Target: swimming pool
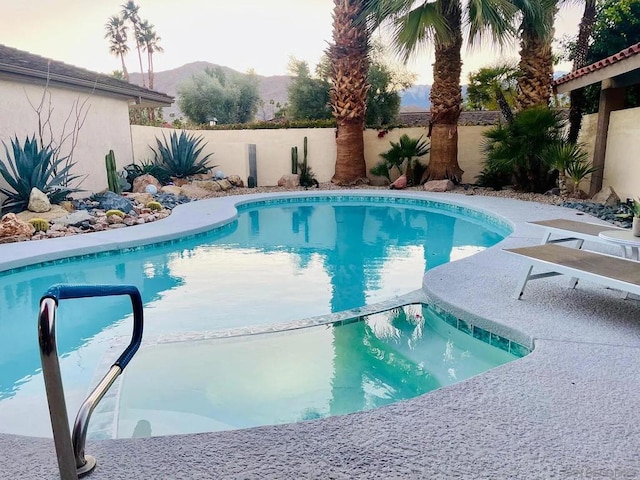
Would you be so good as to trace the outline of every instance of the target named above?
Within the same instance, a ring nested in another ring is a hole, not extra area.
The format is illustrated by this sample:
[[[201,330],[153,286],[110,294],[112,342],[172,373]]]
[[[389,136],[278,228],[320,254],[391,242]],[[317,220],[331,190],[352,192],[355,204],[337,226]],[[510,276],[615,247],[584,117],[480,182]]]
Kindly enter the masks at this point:
[[[341,197],[316,197],[313,202],[302,198],[270,200],[240,206],[238,218],[221,229],[175,243],[88,258],[53,263],[6,273],[0,279],[3,300],[0,307],[1,350],[0,365],[0,425],[4,432],[49,436],[48,414],[42,395],[43,390],[34,327],[39,296],[53,283],[132,283],[141,289],[146,309],[146,338],[283,323],[359,307],[406,293],[419,287],[422,274],[428,268],[475,253],[501,240],[508,232],[508,227],[496,220],[460,208],[425,201],[374,197],[345,196]],[[120,299],[66,301],[60,306],[59,347],[69,410],[73,413],[86,394],[95,371],[113,339],[129,332],[128,303]],[[430,237],[440,241],[424,243]]]

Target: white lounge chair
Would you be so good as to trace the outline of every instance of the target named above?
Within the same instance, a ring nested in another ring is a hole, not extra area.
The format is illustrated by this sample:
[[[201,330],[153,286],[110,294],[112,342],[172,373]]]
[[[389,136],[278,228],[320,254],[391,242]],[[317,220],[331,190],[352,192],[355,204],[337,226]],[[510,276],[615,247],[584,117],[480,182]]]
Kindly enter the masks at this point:
[[[550,243],[541,245],[509,249],[503,249],[507,252],[525,257],[530,264],[526,274],[520,282],[516,291],[515,298],[520,300],[528,281],[558,275],[569,275],[576,279],[586,280],[626,292],[640,295],[640,263],[629,259],[575,248],[569,248]],[[532,274],[534,267],[540,267],[548,270],[542,273]]]

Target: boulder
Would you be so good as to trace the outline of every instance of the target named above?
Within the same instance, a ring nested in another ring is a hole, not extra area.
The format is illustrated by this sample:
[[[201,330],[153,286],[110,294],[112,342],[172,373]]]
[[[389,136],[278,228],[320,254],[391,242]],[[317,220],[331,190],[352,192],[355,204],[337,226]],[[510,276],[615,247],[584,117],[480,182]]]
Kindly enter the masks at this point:
[[[619,204],[620,198],[612,187],[608,186],[600,190],[592,199],[595,203],[600,203],[607,206],[615,206]]]
[[[5,243],[29,240],[35,232],[35,228],[30,224],[19,219],[15,213],[9,213],[4,215],[0,221],[0,243]]]
[[[171,177],[171,180],[173,184],[180,187],[189,183],[189,180],[185,178]]]
[[[192,184],[193,185],[199,188],[200,188],[214,192],[218,192],[222,189],[220,185],[217,181],[213,180],[206,180],[202,181],[193,181]]]
[[[381,176],[375,176],[370,179],[370,185],[375,186],[389,186],[390,184],[390,180],[385,177]]]
[[[31,190],[27,209],[32,212],[40,213],[47,212],[51,209],[51,204],[47,195],[35,187]]]
[[[191,199],[201,199],[210,198],[214,196],[213,192],[210,191],[192,184],[188,184],[181,187],[181,194]]]
[[[73,212],[75,209],[72,201],[62,201],[58,204],[67,211],[69,212]]]
[[[225,191],[229,190],[233,188],[233,185],[226,179],[218,179],[217,182],[221,188],[221,190]]]
[[[428,192],[444,192],[453,190],[455,188],[455,184],[451,180],[447,179],[441,180],[435,180],[429,181],[424,184],[424,190]]]
[[[278,186],[288,188],[296,188],[300,186],[300,176],[297,174],[288,174],[282,176],[278,181]]]
[[[407,186],[407,178],[404,174],[399,177],[392,183],[391,184],[389,188],[392,189],[405,189]]]
[[[148,193],[127,193],[122,195],[136,203],[144,205],[154,200],[154,196]]]
[[[236,175],[230,175],[227,179],[232,186],[242,188],[244,187],[244,185],[243,181],[240,176]]]
[[[156,178],[149,174],[145,174],[138,177],[134,179],[132,188],[132,192],[137,193],[145,193],[147,185],[152,185],[156,187],[158,192],[162,187],[160,183]]]
[[[130,213],[134,209],[134,205],[132,201],[122,196],[109,191],[102,194],[97,194],[93,196],[93,199],[99,203],[98,208],[106,211],[111,210],[120,210],[125,213]]]
[[[41,218],[51,222],[59,218],[64,217],[70,213],[60,205],[52,205],[50,210],[46,212],[37,213],[26,210],[21,212],[16,215],[21,221],[26,222],[34,218]]]

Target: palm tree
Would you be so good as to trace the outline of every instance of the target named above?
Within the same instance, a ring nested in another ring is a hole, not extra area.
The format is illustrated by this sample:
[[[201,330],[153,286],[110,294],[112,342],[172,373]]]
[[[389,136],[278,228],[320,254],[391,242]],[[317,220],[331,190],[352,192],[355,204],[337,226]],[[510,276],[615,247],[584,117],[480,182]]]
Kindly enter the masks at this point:
[[[366,0],[365,14],[372,22],[374,28],[389,20],[393,29],[393,40],[397,50],[406,60],[423,44],[432,42],[435,48],[435,61],[433,65],[434,80],[431,91],[431,115],[428,134],[431,139],[431,151],[430,160],[422,181],[448,178],[459,184],[463,172],[458,163],[458,135],[457,126],[462,104],[462,96],[460,83],[463,12],[461,0],[424,0],[417,3],[407,0]],[[510,30],[510,22],[515,12],[513,5],[505,0],[474,0],[466,3],[464,11],[469,28],[469,41],[471,42],[486,30],[490,31],[495,39],[501,42]]]
[[[576,42],[573,61],[573,71],[578,70],[586,65],[589,42],[596,18],[596,0],[585,0],[584,12],[580,22],[578,36]],[[568,141],[572,143],[576,143],[580,129],[585,100],[585,96],[583,88],[570,91],[569,131],[568,136]]]
[[[520,36],[520,60],[519,64],[520,74],[518,81],[518,94],[516,100],[517,110],[538,106],[548,106],[552,91],[553,67],[552,50],[551,46],[554,32],[554,20],[557,9],[558,0],[511,0],[520,12],[521,23],[518,28]]]
[[[143,40],[142,48],[147,52],[149,89],[154,89],[154,79],[153,56],[154,52],[164,52],[163,48],[159,44],[161,39],[154,30],[154,26],[145,20],[140,23],[140,27],[142,35],[141,36]]]
[[[140,25],[141,21],[138,12],[140,7],[132,0],[128,0],[125,4],[121,5],[122,8],[121,13],[124,19],[130,21],[133,27],[137,50],[139,59],[139,63],[142,79],[142,86],[146,87],[145,79],[142,61],[141,48],[143,41]]]
[[[363,13],[364,0],[334,0],[333,23],[333,44],[329,46],[328,54],[331,64],[330,106],[337,123],[336,144],[337,152],[335,170],[332,182],[342,185],[346,185],[367,182],[363,134],[366,109],[366,98],[369,87],[367,80],[369,65],[368,57],[369,37],[365,22],[357,20]]]
[[[127,44],[127,27],[124,22],[123,18],[116,15],[110,17],[105,25],[106,32],[104,38],[110,41],[109,49],[111,53],[119,57],[121,61],[123,74],[126,81],[129,81],[129,77],[125,62],[124,57],[128,52],[129,48]]]

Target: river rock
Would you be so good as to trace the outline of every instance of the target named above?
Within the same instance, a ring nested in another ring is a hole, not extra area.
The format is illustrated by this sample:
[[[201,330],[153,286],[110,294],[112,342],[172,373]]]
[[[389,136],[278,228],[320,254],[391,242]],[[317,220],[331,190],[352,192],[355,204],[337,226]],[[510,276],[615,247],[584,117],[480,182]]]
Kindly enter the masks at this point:
[[[38,189],[34,187],[30,193],[29,202],[27,207],[29,211],[39,213],[48,212],[51,208],[51,204],[47,195]]]
[[[35,232],[35,228],[30,224],[19,219],[15,213],[9,213],[4,215],[0,221],[0,243],[5,243],[29,240]]]

